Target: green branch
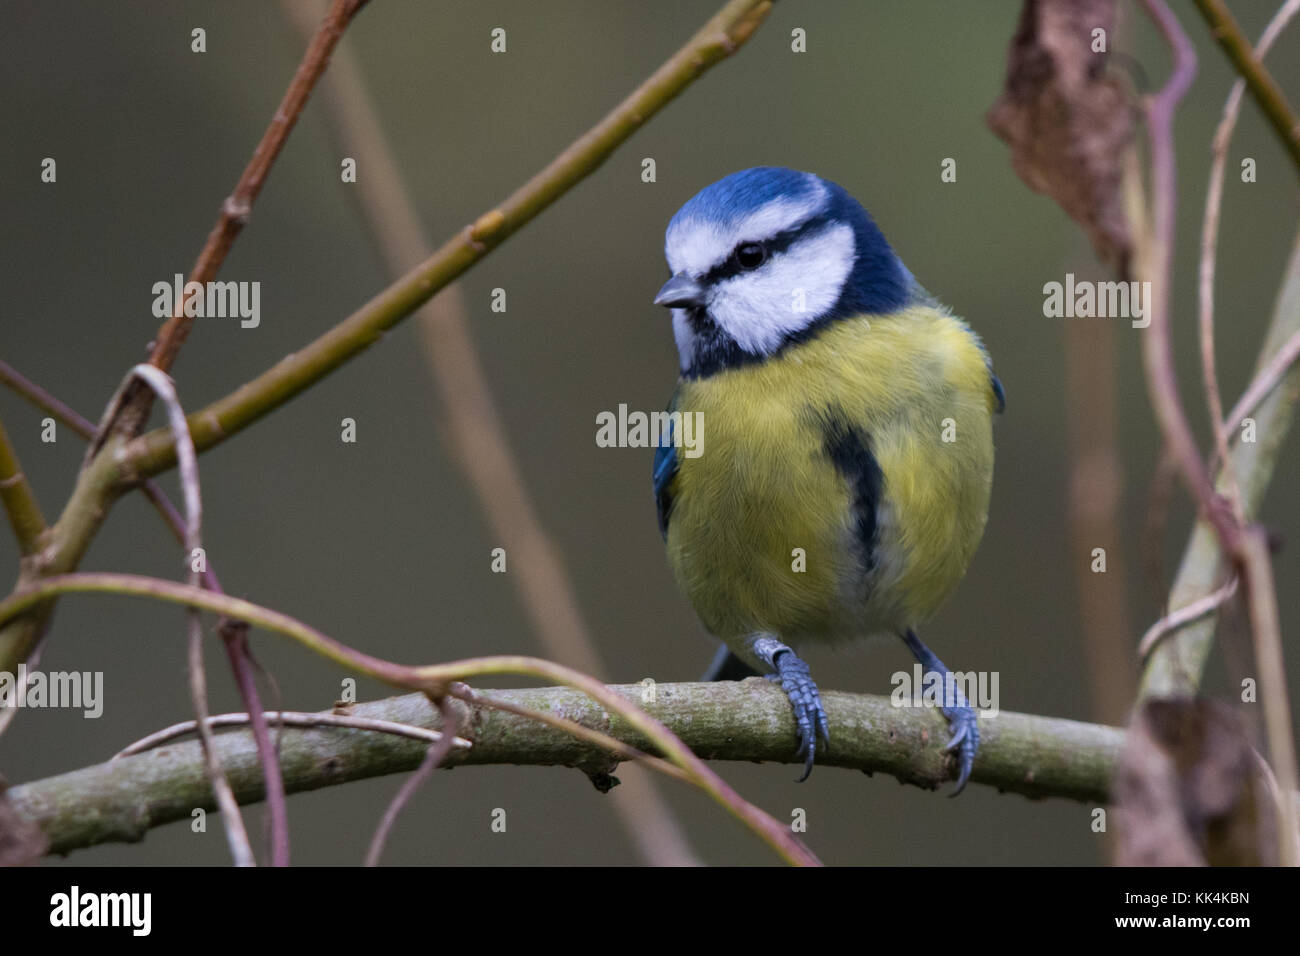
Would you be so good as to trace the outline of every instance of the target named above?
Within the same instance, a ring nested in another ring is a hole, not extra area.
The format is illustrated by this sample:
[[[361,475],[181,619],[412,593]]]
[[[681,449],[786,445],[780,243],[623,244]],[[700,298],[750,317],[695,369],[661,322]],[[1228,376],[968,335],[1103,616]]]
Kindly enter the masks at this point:
[[[758,28],[772,8],[772,0],[730,0],[705,26],[623,102],[498,207],[481,216],[427,260],[324,335],[226,397],[189,416],[188,423],[197,451],[203,452],[273,410],[379,340],[382,335],[597,168],[625,140],[711,66],[735,52]],[[125,450],[113,435],[79,476],[73,495],[50,534],[52,540],[39,561],[22,571],[15,591],[26,590],[42,578],[74,571],[113,503],[127,485],[175,465],[176,454],[169,429],[161,429],[135,439]],[[38,642],[54,605],[47,600],[26,616],[0,627],[0,671],[13,672]]]
[[[2,422],[0,422],[0,501],[7,515],[22,555],[26,556],[34,554],[39,550],[41,538],[46,529],[46,524],[33,490],[23,470]]]
[[[1196,5],[1209,26],[1214,37],[1241,76],[1265,117],[1300,173],[1300,126],[1281,89],[1253,50],[1249,41],[1222,0],[1196,0]]]
[[[1255,441],[1237,441],[1231,449],[1232,469],[1238,480],[1241,508],[1249,521],[1255,518],[1269,485],[1300,394],[1300,365],[1295,365],[1277,383],[1252,413]],[[1218,616],[1210,613],[1165,636],[1148,660],[1140,691],[1140,697],[1196,693],[1212,644]],[[1175,611],[1215,592],[1223,584],[1223,559],[1217,536],[1207,521],[1198,521],[1186,547],[1170,595],[1170,609]],[[1298,235],[1257,366],[1261,370],[1300,328],[1300,239]],[[1226,490],[1221,476],[1218,490]]]
[[[757,29],[772,7],[770,0],[732,0],[687,43],[599,123],[573,143],[542,170],[497,207],[487,211],[428,258],[329,331],[234,392],[189,416],[190,430],[199,452],[212,447],[292,398],[375,343],[392,328],[598,168],[630,136],[707,69],[735,52]],[[169,431],[162,428],[139,438],[131,447],[126,470],[145,477],[175,465],[175,452]]]
[[[12,788],[4,796],[21,817],[41,827],[54,854],[103,843],[139,841],[154,827],[190,817],[194,808],[214,806],[197,741],[172,745]],[[982,743],[972,781],[1035,798],[1058,796],[1088,802],[1104,802],[1125,735],[1118,728],[1006,712],[981,720]],[[798,762],[794,755],[795,730],[788,702],[779,689],[762,680],[706,684],[657,684],[654,701],[644,701],[642,684],[610,686],[610,690],[644,708],[698,754],[712,760]],[[904,782],[934,790],[950,778],[949,758],[941,748],[948,734],[943,716],[930,708],[898,708],[885,697],[828,692],[822,695],[830,718],[831,746],[819,755],[819,765],[888,774]],[[427,742],[376,732],[332,727],[282,730],[280,752],[287,792],[300,792],[417,768],[427,751]],[[450,753],[443,766],[503,764],[576,767],[604,783],[618,762],[603,750],[538,721],[478,704],[461,713],[460,725],[474,747]],[[606,732],[638,748],[652,750],[651,742],[624,719],[574,689],[552,688],[478,691],[480,697],[565,717]],[[240,804],[263,799],[260,768],[252,736],[244,730],[217,734],[215,746]],[[350,707],[351,715],[438,729],[438,712],[422,695],[407,695]]]
[[[484,657],[409,668],[362,653],[283,613],[218,592],[144,576],[107,573],[81,573],[46,578],[0,602],[0,624],[36,608],[49,607],[52,596],[67,592],[98,593],[145,597],[214,612],[279,633],[346,668],[380,679],[398,688],[418,690],[436,701],[448,694],[460,697],[457,683],[486,675],[525,675],[567,684],[609,711],[662,752],[669,763],[764,840],[790,864],[815,865],[817,861],[788,829],[737,794],[666,728],[586,674],[543,659],[513,655]],[[531,718],[547,721],[557,730],[579,736],[589,743],[622,754],[627,748],[607,735],[581,726],[562,716],[533,714]]]

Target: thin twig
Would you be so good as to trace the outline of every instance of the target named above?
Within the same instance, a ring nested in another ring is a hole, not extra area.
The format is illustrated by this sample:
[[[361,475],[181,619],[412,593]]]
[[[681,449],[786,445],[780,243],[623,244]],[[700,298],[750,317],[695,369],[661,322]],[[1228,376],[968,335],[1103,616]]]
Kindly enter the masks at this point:
[[[1179,392],[1173,361],[1171,323],[1173,267],[1177,186],[1172,126],[1175,110],[1195,77],[1197,65],[1194,49],[1164,0],[1142,0],[1173,51],[1174,67],[1167,84],[1149,100],[1147,109],[1151,159],[1153,224],[1149,265],[1152,288],[1151,320],[1143,341],[1143,354],[1152,405],[1159,425],[1182,478],[1202,514],[1213,525],[1231,554],[1238,529],[1217,503],[1215,492],[1191,431]]]
[[[1252,571],[1246,582],[1251,590],[1247,604],[1251,618],[1251,629],[1271,765],[1284,792],[1295,793],[1300,789],[1300,767],[1296,759],[1275,586],[1266,529],[1254,524],[1248,529],[1243,539]],[[1283,800],[1279,822],[1279,862],[1285,866],[1296,866],[1300,861],[1296,856],[1297,812],[1294,800]]]
[[[56,420],[66,424],[82,437],[88,439],[96,433],[94,424],[46,390],[28,379],[4,361],[0,359],[0,382]]]
[[[1262,369],[1257,374],[1226,418],[1224,424],[1225,430],[1233,430],[1248,416],[1252,414],[1256,408],[1276,387],[1282,377],[1300,357],[1300,331],[1297,331],[1276,351]]]
[[[1223,115],[1212,141],[1212,160],[1203,221],[1198,291],[1200,339],[1203,378],[1209,415],[1215,441],[1217,457],[1222,466],[1225,485],[1238,524],[1245,524],[1238,482],[1228,452],[1228,432],[1235,424],[1225,424],[1220,390],[1217,376],[1214,343],[1214,285],[1217,242],[1228,148],[1236,125],[1246,84],[1245,79],[1238,79],[1233,85],[1224,107]],[[1260,63],[1273,42],[1300,8],[1300,0],[1287,0],[1270,21],[1262,34],[1254,54]]]
[[[1241,485],[1243,511],[1252,521],[1260,511],[1281,456],[1300,396],[1300,368],[1293,366],[1282,377],[1273,380],[1272,387],[1254,403],[1239,403],[1231,417],[1248,413],[1256,420],[1254,441],[1236,441],[1230,451]],[[1175,636],[1161,642],[1147,660],[1139,693],[1141,697],[1195,694],[1208,661],[1215,634],[1215,616],[1210,616],[1184,626]],[[1201,519],[1191,531],[1169,593],[1169,607],[1186,606],[1219,588],[1229,573],[1228,562],[1213,527]],[[1275,368],[1274,361],[1281,349],[1300,334],[1300,232],[1293,240],[1257,363],[1257,369]],[[1173,471],[1172,459],[1166,453],[1158,467],[1161,472]]]
[[[263,719],[287,726],[300,727],[335,727],[389,734],[433,743],[443,739],[444,733],[422,727],[379,719],[360,717],[348,714],[282,711],[270,711],[263,714]],[[166,727],[136,741],[119,751],[111,759],[116,760],[154,749],[176,739],[195,733],[198,728],[197,720],[189,720]],[[207,722],[209,728],[249,726],[251,721],[249,713],[230,713],[211,716]],[[452,743],[455,748],[470,749],[473,743],[457,736]]]
[[[219,272],[234,241],[250,217],[252,208],[274,163],[300,116],[316,83],[328,65],[331,54],[349,24],[369,0],[335,0],[304,54],[292,80],[234,189],[221,205],[218,217],[190,273],[186,284],[211,282]],[[173,313],[158,330],[148,362],[163,371],[170,370],[195,321],[195,317],[186,315],[184,307],[190,296],[182,293],[181,300],[174,304]],[[114,431],[124,435],[133,435],[148,417],[150,402],[147,391],[136,390],[124,397],[111,414]]]
[[[1196,5],[1211,29],[1212,34],[1245,82],[1269,124],[1281,141],[1300,173],[1300,125],[1283,92],[1261,61],[1261,55],[1252,50],[1248,40],[1222,0],[1196,0]]]
[[[287,866],[289,861],[289,836],[286,798],[282,775],[263,715],[263,709],[254,674],[254,662],[246,637],[247,626],[242,622],[221,616],[217,621],[217,631],[224,643],[241,700],[251,718],[266,782],[272,866]],[[96,433],[95,425],[49,392],[0,361],[0,381],[85,439],[92,439]],[[183,547],[186,541],[185,520],[159,485],[151,478],[141,483],[142,494],[150,501]],[[208,558],[202,573],[204,587],[217,593],[223,593],[213,562]],[[16,714],[16,708],[0,712],[0,733],[4,732]]]
[[[201,611],[191,606],[187,611],[190,688],[205,759],[205,767],[219,805],[232,855],[237,866],[255,866],[256,862],[237,802],[221,766],[207,721],[210,717],[203,654],[203,633]],[[140,363],[128,373],[119,394],[135,379],[142,380],[164,404],[178,450],[181,485],[185,504],[185,560],[189,567],[189,584],[195,588],[201,587],[201,573],[194,568],[195,552],[202,549],[202,500],[197,459],[188,431],[185,415],[170,377],[152,365]]]
[[[190,433],[198,449],[203,451],[271,411],[374,343],[391,327],[550,205],[602,163],[630,135],[711,66],[735,52],[755,32],[771,9],[771,0],[730,0],[712,20],[618,107],[500,206],[485,214],[423,264],[322,337],[217,404],[191,415]],[[113,454],[96,455],[93,466],[82,471],[57,523],[43,565],[32,573],[20,574],[16,591],[32,591],[43,577],[73,573],[103,522],[111,504],[129,486],[175,464],[176,456],[169,430],[162,429],[128,443],[121,435],[103,438],[113,444]],[[49,601],[19,620],[0,626],[0,670],[15,668],[36,646],[54,608]]]
[[[730,0],[709,22],[619,105],[498,206],[484,213],[428,258],[337,325],[230,394],[191,415],[190,428],[197,448],[203,452],[237,433],[297,395],[380,340],[386,332],[551,205],[601,165],[635,131],[712,66],[736,52],[760,26],[772,7],[771,0]],[[174,465],[176,455],[167,430],[159,429],[133,440],[121,474],[153,475]]]
[[[470,330],[459,283],[452,283],[425,305],[416,316],[419,335],[446,421],[438,431],[473,492],[498,542],[510,556],[512,572],[509,576],[545,656],[602,679],[610,673],[596,648],[561,553],[545,529],[515,456]],[[368,95],[362,73],[346,43],[337,50],[332,67],[321,83],[319,101],[332,121],[339,152],[355,158],[365,173],[350,191],[392,277],[397,278],[412,263],[425,259],[433,249]],[[607,802],[645,862],[657,866],[695,865],[700,862],[653,775],[637,765],[627,765],[624,799]],[[320,5],[312,0],[290,0],[284,5],[301,32],[311,33]]]
[[[1175,228],[1176,174],[1172,128],[1175,109],[1196,75],[1196,56],[1190,41],[1164,0],[1144,0],[1144,5],[1173,51],[1174,67],[1169,81],[1150,101],[1148,109],[1154,208],[1153,297],[1152,318],[1143,347],[1150,396],[1163,436],[1203,517],[1214,529],[1227,556],[1243,579],[1252,629],[1274,769],[1285,790],[1297,790],[1297,772],[1285,684],[1285,670],[1265,666],[1266,662],[1281,663],[1281,651],[1272,586],[1272,569],[1263,528],[1243,529],[1216,493],[1204,461],[1199,453],[1183,408],[1174,371],[1170,325]],[[1295,817],[1291,813],[1286,821],[1292,828],[1280,837],[1282,860],[1290,863]]]
[[[1139,643],[1137,651],[1140,659],[1145,660],[1164,636],[1175,631],[1213,611],[1235,594],[1238,586],[1238,578],[1234,575],[1218,590],[1170,613],[1153,624],[1144,635]]]
[[[1293,812],[1295,812],[1296,803],[1300,798],[1300,794],[1293,793],[1287,794],[1282,790],[1272,769],[1268,762],[1258,750],[1251,748],[1252,760],[1273,801],[1279,821],[1285,818],[1286,811],[1286,804],[1290,803]],[[1293,858],[1300,859],[1300,831],[1296,831],[1292,849]]]
[[[815,866],[817,858],[782,825],[733,790],[663,726],[589,676],[552,662],[526,656],[496,656],[464,660],[446,664],[406,667],[358,651],[288,615],[245,600],[162,579],[119,573],[75,573],[39,579],[0,602],[0,627],[36,607],[45,606],[51,596],[69,592],[102,593],[145,597],[225,614],[289,637],[307,648],[347,668],[396,686],[420,691],[433,698],[445,694],[450,684],[473,676],[518,674],[539,677],[576,688],[617,713],[636,731],[650,738],[667,759],[690,774],[692,782],[748,827],[790,863]]]
[[[377,866],[388,837],[399,813],[408,804],[420,787],[451,752],[458,729],[459,715],[451,705],[448,696],[444,696],[435,701],[441,713],[444,737],[429,747],[423,760],[417,770],[407,778],[387,808],[372,838],[365,860],[366,867]]]
[[[250,715],[252,728],[263,770],[267,797],[271,866],[288,867],[290,859],[290,838],[286,795],[276,747],[272,743],[256,681],[255,669],[256,665],[247,636],[249,628],[246,622],[223,616],[218,618],[216,630],[224,645],[240,697]]]

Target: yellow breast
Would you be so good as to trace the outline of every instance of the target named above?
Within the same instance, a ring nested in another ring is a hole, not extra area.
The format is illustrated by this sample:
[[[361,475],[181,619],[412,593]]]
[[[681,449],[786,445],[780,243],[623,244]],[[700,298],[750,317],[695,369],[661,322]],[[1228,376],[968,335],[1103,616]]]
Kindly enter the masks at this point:
[[[961,579],[982,534],[991,486],[993,459],[991,416],[995,401],[983,352],[963,322],[933,307],[914,307],[897,314],[838,321],[808,342],[787,348],[769,360],[680,383],[677,410],[702,413],[703,451],[698,458],[679,457],[667,543],[672,569],[707,627],[723,639],[768,630],[789,641],[838,639],[916,625],[932,614]],[[828,453],[825,421],[838,415],[867,437],[881,476],[874,554],[864,555],[854,503],[860,497]]]

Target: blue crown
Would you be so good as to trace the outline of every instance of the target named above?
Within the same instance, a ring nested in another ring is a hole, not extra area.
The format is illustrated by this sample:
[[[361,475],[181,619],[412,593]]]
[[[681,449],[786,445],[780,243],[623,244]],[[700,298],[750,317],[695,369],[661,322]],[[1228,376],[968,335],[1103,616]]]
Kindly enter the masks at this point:
[[[855,264],[834,307],[819,319],[825,320],[861,314],[884,314],[905,306],[917,296],[919,287],[862,205],[841,186],[810,173],[779,167],[756,167],[736,172],[701,190],[681,207],[671,220],[669,230],[692,221],[717,223],[723,229],[732,228],[773,200],[807,201],[820,194],[823,200],[812,216],[812,224],[846,223],[853,229],[855,241]]]

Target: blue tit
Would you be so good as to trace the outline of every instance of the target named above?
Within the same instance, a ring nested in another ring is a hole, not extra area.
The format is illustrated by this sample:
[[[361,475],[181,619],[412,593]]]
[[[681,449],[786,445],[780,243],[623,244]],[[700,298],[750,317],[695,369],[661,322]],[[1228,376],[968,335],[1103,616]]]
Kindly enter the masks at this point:
[[[709,631],[725,643],[711,671],[715,679],[763,674],[781,686],[793,707],[804,780],[811,771],[819,741],[829,744],[829,726],[816,683],[795,649],[887,632],[899,635],[933,680],[947,678],[948,669],[916,636],[915,629],[940,607],[964,574],[985,527],[993,470],[992,416],[1004,406],[1004,393],[978,336],[919,286],[862,206],[840,186],[807,172],[763,166],[734,173],[695,194],[669,221],[664,251],[672,274],[653,301],[670,309],[681,373],[666,421],[678,424],[674,411],[699,422],[700,452],[687,456],[669,433],[656,449],[652,479],[672,573]],[[957,753],[957,793],[968,781],[980,740],[975,713],[966,698],[946,684],[941,708],[953,732],[946,749]]]

